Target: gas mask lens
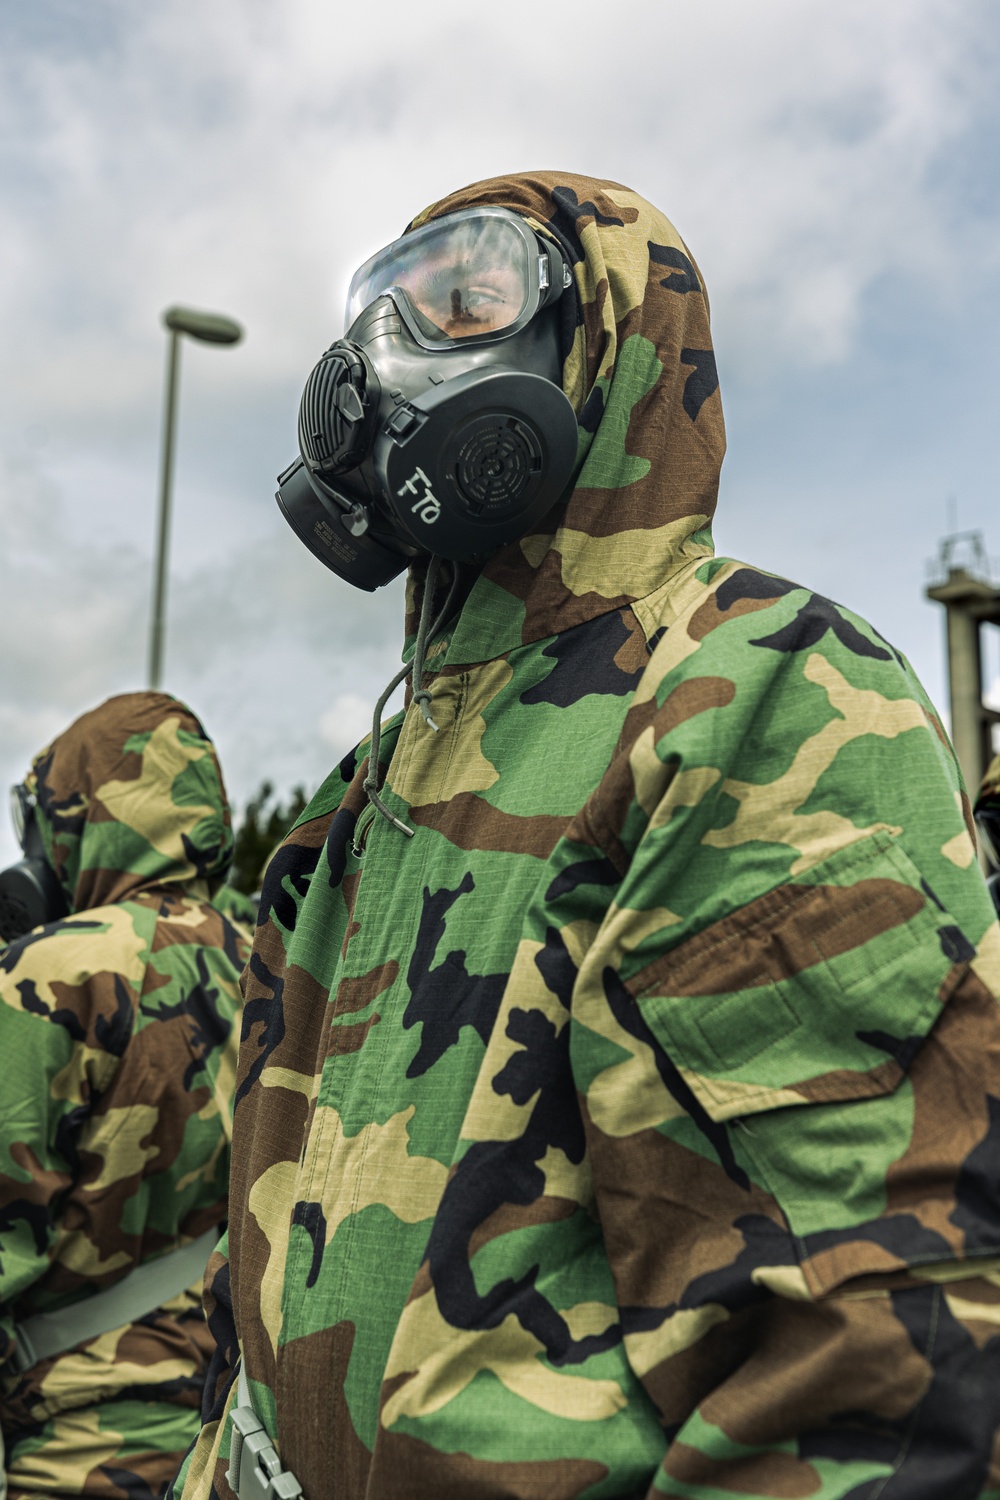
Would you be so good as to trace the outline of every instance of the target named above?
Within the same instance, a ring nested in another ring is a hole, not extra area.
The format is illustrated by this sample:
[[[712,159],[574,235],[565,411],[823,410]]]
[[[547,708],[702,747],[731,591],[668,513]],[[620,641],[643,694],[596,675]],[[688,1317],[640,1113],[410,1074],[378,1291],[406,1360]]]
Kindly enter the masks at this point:
[[[509,330],[534,313],[549,282],[549,265],[531,228],[518,216],[506,210],[476,209],[449,215],[397,240],[367,261],[352,278],[346,313],[346,328],[350,328],[363,310],[390,289],[403,294],[413,317],[412,333],[424,346],[473,339]]]
[[[11,815],[16,837],[21,848],[25,846],[28,826],[36,801],[35,797],[22,782],[11,787],[10,794]]]

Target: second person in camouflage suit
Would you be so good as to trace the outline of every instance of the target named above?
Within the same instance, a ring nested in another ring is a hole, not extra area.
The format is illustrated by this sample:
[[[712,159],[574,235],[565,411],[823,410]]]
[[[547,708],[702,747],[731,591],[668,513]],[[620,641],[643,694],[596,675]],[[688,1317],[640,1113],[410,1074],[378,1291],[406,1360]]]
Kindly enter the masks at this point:
[[[214,748],[193,713],[165,693],[120,695],[82,716],[37,757],[22,789],[70,914],[37,929],[0,952],[0,1335],[0,1418],[7,1449],[9,1495],[147,1500],[162,1495],[194,1433],[212,1342],[200,1308],[200,1270],[131,1316],[105,1317],[102,1332],[34,1358],[30,1340],[39,1323],[55,1329],[109,1287],[126,1292],[132,1270],[160,1257],[169,1280],[171,1254],[206,1235],[214,1242],[226,1214],[240,973],[247,953],[243,936],[209,903],[232,858],[230,813]]]

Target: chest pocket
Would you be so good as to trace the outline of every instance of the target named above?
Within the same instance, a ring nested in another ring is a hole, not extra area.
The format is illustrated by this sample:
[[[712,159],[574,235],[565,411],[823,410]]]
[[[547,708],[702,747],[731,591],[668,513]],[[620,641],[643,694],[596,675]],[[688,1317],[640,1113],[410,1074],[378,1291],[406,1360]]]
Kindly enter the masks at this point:
[[[929,1033],[976,952],[925,886],[908,854],[887,834],[879,833],[841,850],[797,881],[768,894],[656,962],[632,982],[639,1009],[701,1107],[713,1122],[737,1122],[737,1138],[762,1185],[777,1198],[796,1236],[827,1235],[879,1217],[887,1210],[887,1175],[909,1146],[914,1127],[914,1093],[906,1079]],[[866,1270],[886,1270],[890,1258],[874,1243]]]

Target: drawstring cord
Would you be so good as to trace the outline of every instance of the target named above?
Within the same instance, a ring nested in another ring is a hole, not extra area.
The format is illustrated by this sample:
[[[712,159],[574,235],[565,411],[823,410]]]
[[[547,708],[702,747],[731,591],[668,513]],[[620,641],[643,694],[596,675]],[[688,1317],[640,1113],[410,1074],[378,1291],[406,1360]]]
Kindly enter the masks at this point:
[[[443,608],[431,622],[431,609],[441,558],[432,555],[428,564],[412,662],[403,666],[386,687],[375,705],[369,756],[369,770],[363,788],[371,805],[389,823],[408,837],[412,837],[415,831],[395,816],[381,798],[378,789],[379,755],[382,715],[389,698],[399,684],[409,675],[413,689],[413,700],[418,704],[427,725],[436,733],[439,729],[430,712],[431,695],[422,685],[427,645],[449,618],[461,571],[456,567]]]
[[[439,727],[430,713],[431,695],[422,685],[425,657],[431,623],[430,610],[441,560],[436,556],[432,556],[428,565],[412,663],[411,683],[413,691],[413,701],[418,704],[427,725],[437,734]],[[438,622],[434,620],[435,628]]]

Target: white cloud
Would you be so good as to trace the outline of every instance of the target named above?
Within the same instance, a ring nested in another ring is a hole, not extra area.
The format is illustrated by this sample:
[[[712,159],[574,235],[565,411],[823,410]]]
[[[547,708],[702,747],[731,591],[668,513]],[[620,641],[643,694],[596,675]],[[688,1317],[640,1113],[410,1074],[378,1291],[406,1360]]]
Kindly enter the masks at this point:
[[[355,693],[341,693],[336,696],[330,706],[320,717],[319,730],[325,742],[339,758],[355,746],[371,729],[373,706],[371,698]]]
[[[698,7],[624,0],[615,7],[614,44],[603,34],[604,11],[584,5],[569,26],[564,11],[511,0],[502,21],[448,0],[418,7],[396,0],[348,13],[321,0],[214,0],[212,7],[181,0],[140,8],[115,0],[102,9],[114,22],[104,51],[7,48],[0,73],[0,124],[19,139],[3,310],[21,336],[9,344],[21,411],[56,407],[72,425],[96,423],[118,437],[156,404],[161,373],[156,313],[174,299],[221,306],[246,319],[251,339],[238,357],[213,357],[209,380],[237,392],[296,383],[325,340],[339,331],[343,290],[353,266],[429,200],[465,180],[531,163],[608,173],[637,186],[673,214],[709,271],[717,309],[727,311],[729,358],[759,369],[762,342],[797,364],[847,357],[866,288],[887,271],[922,277],[940,291],[939,265],[955,251],[955,225],[928,186],[928,175],[966,133],[983,97],[983,5],[942,0],[843,0],[836,8],[816,0],[712,0]]]
[[[292,458],[297,394],[318,352],[339,333],[343,293],[352,268],[426,203],[468,179],[535,165],[605,174],[635,186],[674,216],[709,279],[724,378],[789,397],[802,372],[851,363],[867,336],[872,288],[911,282],[929,311],[970,305],[997,268],[995,193],[970,212],[953,168],[981,147],[982,119],[992,119],[996,32],[992,0],[713,0],[550,7],[509,0],[500,13],[449,0],[348,7],[315,0],[164,0],[152,7],[121,0],[39,0],[0,13],[0,175],[6,214],[0,245],[0,526],[4,634],[0,665],[0,762],[14,775],[50,733],[103,695],[143,680],[164,345],[158,314],[173,301],[220,309],[247,324],[247,342],[233,351],[184,346],[167,678],[207,719],[240,800],[266,776],[280,787],[320,778],[395,668],[401,631],[399,588],[362,598],[326,574],[285,528],[273,506],[273,475]]]

